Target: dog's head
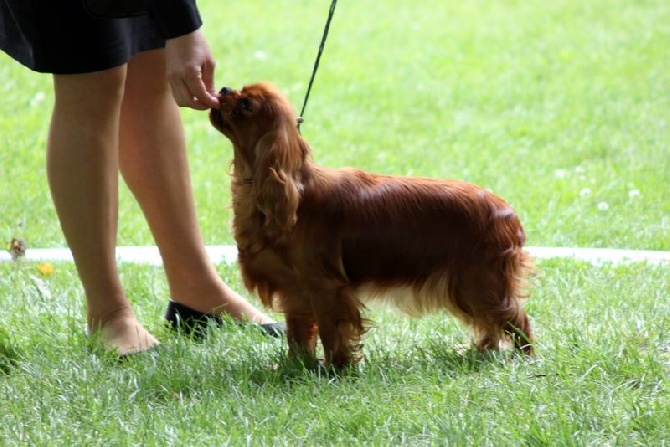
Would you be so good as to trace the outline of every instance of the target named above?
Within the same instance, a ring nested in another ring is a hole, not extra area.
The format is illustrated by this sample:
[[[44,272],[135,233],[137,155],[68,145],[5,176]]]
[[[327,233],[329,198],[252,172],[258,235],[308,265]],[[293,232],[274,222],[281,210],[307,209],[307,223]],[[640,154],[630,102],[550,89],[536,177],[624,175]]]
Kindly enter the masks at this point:
[[[269,83],[259,83],[246,86],[239,91],[228,87],[222,88],[219,93],[220,108],[210,110],[210,120],[212,125],[230,140],[234,148],[234,175],[238,180],[251,185],[258,209],[266,216],[266,224],[272,231],[286,231],[292,227],[296,219],[296,213],[301,187],[302,171],[309,153],[309,148],[298,132],[296,115],[288,99]]]
[[[258,83],[249,85],[238,91],[229,87],[223,87],[219,93],[220,108],[211,110],[210,119],[212,125],[226,136],[235,146],[254,146],[258,140],[269,132],[275,131],[284,127],[291,122],[296,123],[295,113],[289,101],[275,87],[268,83]]]

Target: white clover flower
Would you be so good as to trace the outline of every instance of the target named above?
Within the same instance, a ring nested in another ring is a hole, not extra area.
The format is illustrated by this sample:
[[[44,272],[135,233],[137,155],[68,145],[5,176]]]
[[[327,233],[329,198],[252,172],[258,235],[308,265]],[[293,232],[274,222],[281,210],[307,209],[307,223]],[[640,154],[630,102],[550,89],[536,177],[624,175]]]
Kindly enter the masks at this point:
[[[629,198],[633,198],[641,196],[640,195],[640,191],[637,189],[633,189],[628,192],[628,194]]]
[[[45,93],[41,91],[36,93],[34,97],[30,100],[30,107],[34,107],[38,105],[43,101],[45,97]]]
[[[610,208],[609,207],[608,203],[604,202],[599,202],[597,205],[597,209],[600,211],[606,211]]]
[[[565,178],[567,174],[567,170],[563,169],[556,169],[554,172],[555,177],[559,179]]]
[[[591,194],[591,189],[589,188],[582,188],[584,189],[580,190],[579,195],[582,197],[589,197]]]

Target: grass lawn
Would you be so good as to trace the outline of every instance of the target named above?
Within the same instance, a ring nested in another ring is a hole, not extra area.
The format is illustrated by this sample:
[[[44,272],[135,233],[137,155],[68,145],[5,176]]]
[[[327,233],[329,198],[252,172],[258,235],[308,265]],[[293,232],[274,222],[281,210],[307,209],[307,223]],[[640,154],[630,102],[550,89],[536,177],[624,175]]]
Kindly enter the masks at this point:
[[[413,321],[381,308],[369,311],[377,326],[366,339],[366,361],[357,372],[335,379],[307,372],[284,361],[285,344],[236,327],[213,330],[203,343],[169,333],[160,322],[168,296],[161,268],[124,264],[120,271],[140,317],[164,344],[163,355],[117,363],[92,349],[84,336],[83,293],[72,264],[59,264],[45,277],[31,263],[0,263],[0,437],[6,445],[444,445],[668,445],[670,412],[670,265],[593,266],[568,260],[540,261],[528,309],[537,332],[539,356],[531,362],[510,353],[488,356],[456,353],[455,346],[470,340],[456,320],[439,315]],[[333,167],[351,165],[378,172],[464,179],[486,186],[508,200],[523,218],[530,245],[670,250],[670,3],[664,0],[523,1],[360,1],[339,3],[302,129],[319,163]],[[206,32],[217,60],[217,84],[235,86],[268,79],[285,91],[300,109],[330,1],[228,2],[200,0]],[[53,99],[50,76],[31,73],[0,53],[0,240],[22,237],[30,248],[65,246],[49,195],[44,168],[45,139]],[[228,171],[231,149],[201,112],[183,110],[199,216],[208,245],[231,244]],[[153,245],[150,233],[125,186],[121,191],[119,245]],[[242,292],[236,266],[220,265],[220,274]]]

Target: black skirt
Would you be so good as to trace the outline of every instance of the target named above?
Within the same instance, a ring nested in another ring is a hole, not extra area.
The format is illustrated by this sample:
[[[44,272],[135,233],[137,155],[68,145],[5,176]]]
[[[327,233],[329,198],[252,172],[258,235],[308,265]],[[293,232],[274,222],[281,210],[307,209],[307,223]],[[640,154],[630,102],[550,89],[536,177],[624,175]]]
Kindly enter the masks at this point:
[[[0,49],[19,62],[34,71],[47,73],[62,74],[84,73],[103,70],[122,65],[138,52],[156,49],[164,47],[165,42],[154,19],[149,16],[118,19],[105,19],[93,17],[87,13],[80,0],[0,0]]]

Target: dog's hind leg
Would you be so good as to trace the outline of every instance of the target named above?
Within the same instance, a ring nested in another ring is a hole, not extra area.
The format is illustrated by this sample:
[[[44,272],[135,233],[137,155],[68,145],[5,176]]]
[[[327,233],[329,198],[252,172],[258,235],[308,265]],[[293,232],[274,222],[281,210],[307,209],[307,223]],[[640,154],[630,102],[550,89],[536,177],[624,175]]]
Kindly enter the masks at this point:
[[[501,343],[509,338],[513,339],[514,347],[526,354],[533,355],[533,335],[528,316],[523,309],[519,308],[515,310],[510,309],[508,310],[494,310],[490,313],[486,315],[481,315],[474,318],[474,328],[477,348],[483,350],[495,350],[499,349]]]
[[[480,269],[473,269],[467,272],[466,279],[459,291],[459,303],[471,318],[474,328],[477,348],[484,350],[496,350],[500,348],[501,343],[511,338],[516,348],[529,355],[533,353],[533,335],[529,318],[523,308],[522,285],[528,270],[525,254],[521,251],[503,256],[492,265],[488,265]]]
[[[515,348],[516,348],[528,355],[532,355],[534,353],[533,348],[533,334],[529,318],[524,309],[520,309],[513,321],[507,322],[504,328],[505,332],[511,336],[514,342]]]
[[[523,308],[523,303],[527,300],[529,295],[524,293],[529,275],[531,271],[531,259],[527,252],[519,247],[517,247],[505,256],[501,265],[502,277],[504,284],[504,297],[510,301],[509,312],[505,315],[505,319],[503,329],[508,336],[512,338],[515,348],[528,355],[533,355],[534,352],[533,347],[534,338],[529,317]]]

